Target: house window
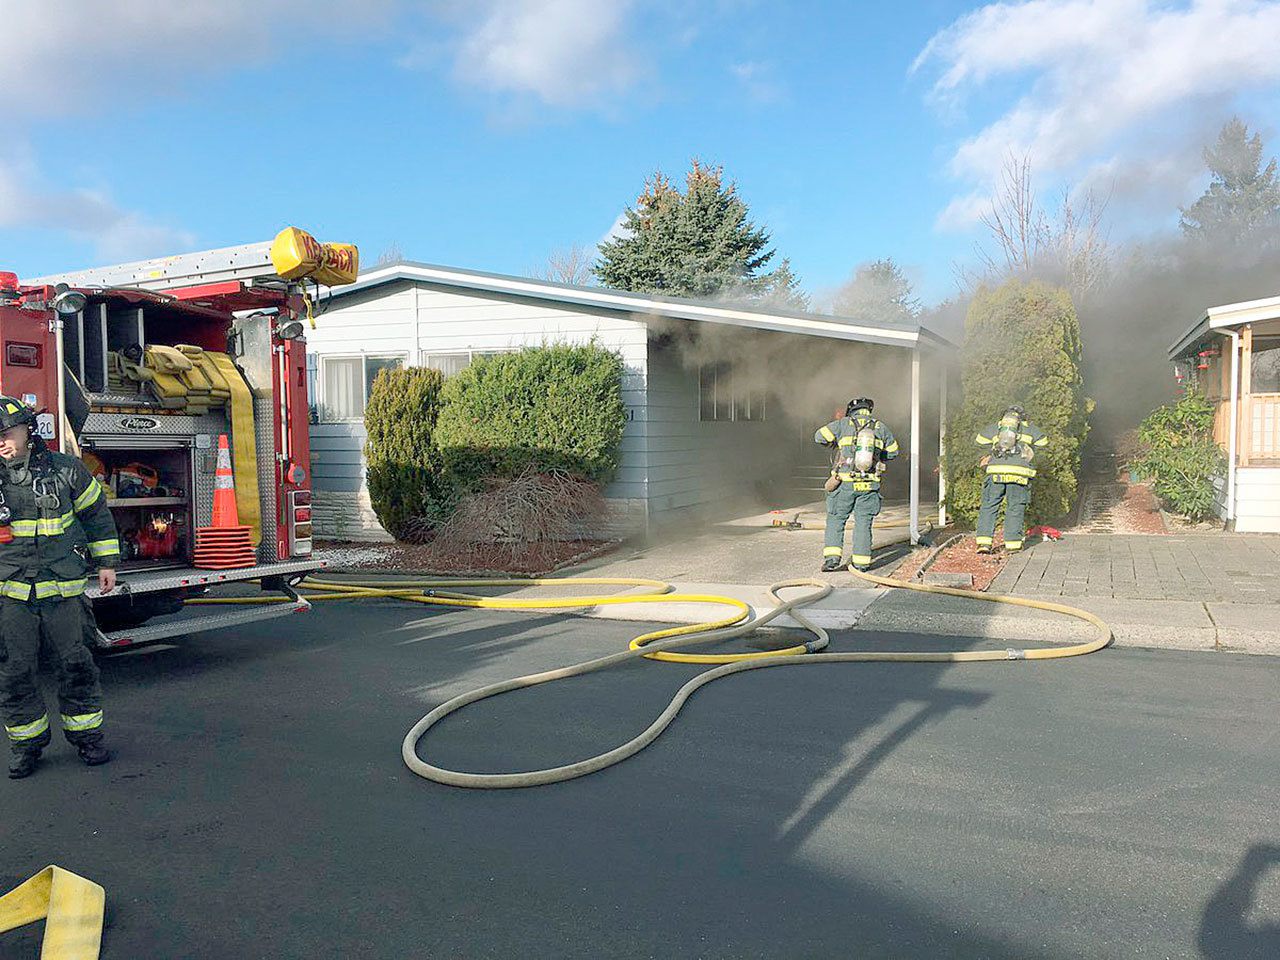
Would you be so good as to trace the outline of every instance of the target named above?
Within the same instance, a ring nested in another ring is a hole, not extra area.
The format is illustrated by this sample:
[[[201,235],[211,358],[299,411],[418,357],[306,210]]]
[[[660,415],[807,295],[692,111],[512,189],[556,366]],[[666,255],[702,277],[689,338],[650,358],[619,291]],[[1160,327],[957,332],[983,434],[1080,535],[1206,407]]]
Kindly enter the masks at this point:
[[[404,365],[403,356],[378,356],[362,355],[355,357],[343,357],[321,356],[320,361],[320,418],[327,422],[360,420],[364,415],[366,404],[375,376],[384,369],[398,369]]]
[[[470,351],[455,353],[428,353],[423,355],[422,366],[437,370],[447,377],[460,372],[471,364],[471,356]]]
[[[721,422],[725,421],[756,422],[764,421],[766,417],[766,397],[764,391],[750,390],[746,384],[734,382],[731,369],[725,364],[700,365],[699,372],[699,419],[704,422]]]
[[[1252,393],[1261,394],[1280,393],[1280,337],[1255,337],[1252,344],[1250,371],[1250,388]]]
[[[455,374],[471,365],[476,358],[510,352],[510,350],[468,350],[453,352],[435,352],[422,354],[421,362],[423,366],[438,370],[447,377]]]

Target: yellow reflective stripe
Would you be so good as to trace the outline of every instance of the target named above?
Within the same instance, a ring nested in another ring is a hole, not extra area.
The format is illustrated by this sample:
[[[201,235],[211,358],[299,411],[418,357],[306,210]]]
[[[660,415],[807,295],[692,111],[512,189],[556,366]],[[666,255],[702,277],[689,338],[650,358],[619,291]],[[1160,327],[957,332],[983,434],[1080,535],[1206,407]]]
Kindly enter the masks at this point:
[[[853,473],[838,473],[837,475],[842,481],[849,482],[854,484],[854,489],[865,490],[871,489],[878,485],[879,481],[867,479],[862,475],[855,476]]]
[[[977,536],[975,538],[977,545],[991,545],[994,539],[990,536]]]
[[[1012,541],[1006,539],[1005,544],[1006,549],[1012,551],[1020,550],[1023,545],[1023,540],[1018,540]]]
[[[850,561],[855,564],[868,565],[872,559],[870,555],[864,555],[850,554]]]
[[[995,438],[990,438],[978,433],[975,438],[975,442],[979,444],[993,444]]]
[[[74,500],[73,505],[74,512],[79,513],[94,503],[101,497],[102,493],[99,483],[96,478],[92,478],[90,484],[82,494]]]
[[[1034,446],[1040,447],[1047,446],[1048,442],[1048,436],[1043,436],[1035,441],[1032,441]]]
[[[0,587],[0,595],[9,598],[19,600],[26,600],[30,597],[31,591],[31,584],[20,581],[6,581]]]
[[[992,474],[1005,474],[1032,477],[1036,476],[1036,468],[1016,464],[1002,463],[992,463],[987,466],[987,473]]]
[[[70,732],[80,732],[95,729],[101,726],[103,722],[103,711],[99,710],[89,714],[70,716],[62,713],[61,718],[63,729]]]
[[[823,426],[818,432],[829,442],[836,440],[835,434],[827,426]]]
[[[74,515],[71,511],[59,517],[43,517],[36,520],[13,520],[10,525],[15,537],[53,536],[62,535],[72,528],[74,521]]]
[[[842,555],[842,548],[838,546],[833,547],[824,547],[823,554],[824,557],[828,557],[833,556],[838,557]]]
[[[60,581],[39,581],[34,584],[35,599],[44,599],[55,596],[59,596],[63,598],[71,598],[83,594],[87,581],[85,577],[76,580]]]
[[[48,730],[49,724],[47,714],[38,719],[29,723],[5,727],[7,733],[11,740],[19,742],[36,738],[40,736]]]
[[[994,481],[1001,483],[1014,483],[1022,485],[1026,485],[1030,482],[1028,477],[1011,474],[994,473],[990,475]]]
[[[849,446],[854,444],[855,438],[851,436],[840,436],[838,443],[841,446]]]
[[[884,448],[888,453],[895,453],[899,451],[899,445],[896,439],[890,444]]]
[[[120,553],[119,543],[118,539],[113,538],[104,540],[90,542],[88,545],[91,555],[96,558],[111,555],[115,555]]]

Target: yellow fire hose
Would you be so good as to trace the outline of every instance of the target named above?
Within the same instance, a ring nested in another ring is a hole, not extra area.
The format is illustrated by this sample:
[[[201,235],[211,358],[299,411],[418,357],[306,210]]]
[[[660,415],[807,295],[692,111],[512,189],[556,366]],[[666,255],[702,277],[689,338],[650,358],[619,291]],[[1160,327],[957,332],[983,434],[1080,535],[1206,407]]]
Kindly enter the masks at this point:
[[[1109,626],[1095,614],[1062,604],[1003,595],[899,581],[850,570],[860,580],[882,586],[1048,610],[1084,620],[1097,628],[1097,638],[1076,645],[1022,649],[895,652],[871,651],[820,653],[830,643],[826,631],[807,620],[800,609],[827,596],[833,588],[829,583],[804,579],[778,582],[767,588],[777,605],[754,620],[744,622],[752,611],[745,602],[723,596],[671,593],[671,586],[661,581],[625,578],[443,580],[383,579],[338,582],[311,578],[302,584],[309,600],[393,598],[426,604],[501,610],[579,609],[618,604],[649,603],[710,603],[733,607],[736,612],[727,618],[646,633],[634,639],[625,651],[571,665],[490,684],[452,698],[419,719],[401,743],[404,762],[415,774],[440,783],[469,788],[500,789],[550,784],[586,775],[625,760],[657,739],[696,689],[722,677],[752,669],[813,664],[861,662],[977,662],[1054,659],[1088,654],[1103,648],[1112,640]],[[421,760],[416,747],[429,730],[445,717],[473,703],[511,691],[601,670],[638,658],[715,665],[684,684],[645,732],[603,754],[554,768],[502,774],[480,774],[445,769]],[[791,614],[815,639],[778,650],[717,655],[679,653],[678,648],[741,637],[756,631],[784,614]],[[540,586],[608,585],[646,589],[650,592],[537,599],[510,599],[457,592],[457,588]],[[216,598],[195,603],[277,602],[275,598]],[[812,587],[812,591],[785,601],[778,592],[801,587]]]
[[[56,866],[49,866],[0,898],[0,934],[42,920],[46,921],[41,950],[41,960],[97,960],[100,952],[105,906],[105,891],[98,884]]]

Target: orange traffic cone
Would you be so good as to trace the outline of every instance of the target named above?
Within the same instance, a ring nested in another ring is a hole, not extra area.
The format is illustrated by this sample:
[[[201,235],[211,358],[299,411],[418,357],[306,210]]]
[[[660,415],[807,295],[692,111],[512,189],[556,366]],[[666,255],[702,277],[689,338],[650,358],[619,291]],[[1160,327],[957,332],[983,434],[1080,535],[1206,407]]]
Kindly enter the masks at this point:
[[[227,435],[219,436],[219,442],[211,525],[196,529],[196,545],[193,566],[203,569],[224,569],[256,566],[257,561],[251,538],[251,527],[240,525],[234,490],[234,481]]]

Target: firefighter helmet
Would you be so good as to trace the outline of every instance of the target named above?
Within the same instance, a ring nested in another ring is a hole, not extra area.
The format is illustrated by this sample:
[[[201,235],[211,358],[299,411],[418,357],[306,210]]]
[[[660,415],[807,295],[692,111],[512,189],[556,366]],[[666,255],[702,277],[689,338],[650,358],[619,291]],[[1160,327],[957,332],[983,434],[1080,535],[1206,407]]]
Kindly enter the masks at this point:
[[[871,398],[863,397],[858,397],[850,400],[846,408],[846,416],[852,415],[857,410],[864,409],[869,412],[874,411],[874,402]]]
[[[12,397],[0,395],[0,431],[5,431],[18,426],[26,426],[30,429],[34,429],[36,422],[36,413],[28,405]]]
[[[1004,411],[1005,414],[1014,413],[1020,418],[1025,418],[1025,410],[1023,406],[1015,403],[1016,404],[1010,404]]]

